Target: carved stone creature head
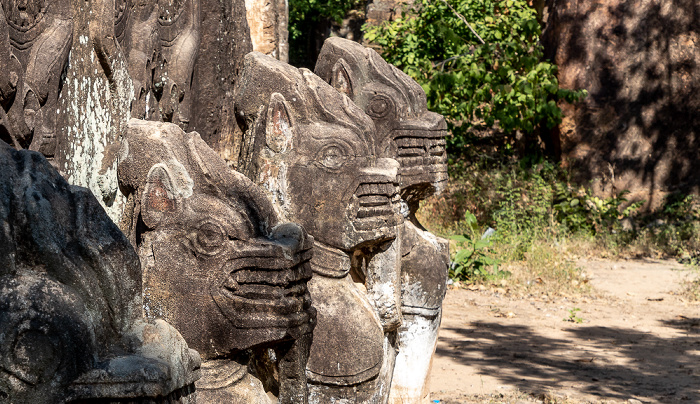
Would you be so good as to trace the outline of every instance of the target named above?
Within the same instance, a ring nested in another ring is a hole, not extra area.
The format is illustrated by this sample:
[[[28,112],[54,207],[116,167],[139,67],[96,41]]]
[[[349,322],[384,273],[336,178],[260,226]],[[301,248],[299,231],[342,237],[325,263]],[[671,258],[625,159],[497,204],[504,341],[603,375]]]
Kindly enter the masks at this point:
[[[399,200],[396,176],[398,164],[394,159],[379,158],[372,121],[347,97],[339,93],[307,69],[298,69],[256,51],[246,55],[243,71],[234,94],[238,117],[244,121],[245,132],[240,163],[247,175],[269,191],[275,205],[285,217],[300,223],[321,243],[347,251],[395,238],[397,225],[402,221],[397,209]]]
[[[269,201],[260,189],[242,174],[232,171],[216,153],[204,143],[197,132],[185,133],[175,124],[130,120],[123,144],[118,172],[121,189],[134,203],[130,235],[144,261],[144,303],[147,316],[164,318],[176,326],[188,342],[206,358],[222,357],[232,352],[262,344],[295,339],[312,331],[315,317],[306,285],[311,276],[309,264],[313,239],[298,225],[279,221]]]
[[[402,198],[411,203],[415,203],[435,192],[440,192],[446,184],[447,176],[445,142],[444,138],[447,134],[446,122],[441,115],[428,111],[425,92],[413,79],[385,61],[375,51],[350,40],[334,37],[326,40],[319,55],[314,72],[341,92],[347,95],[372,118],[376,126],[377,153],[382,157],[396,158],[400,164],[399,178]]]
[[[16,151],[0,141],[0,164],[3,168],[0,187],[0,401],[16,403],[49,403],[76,400],[131,400],[137,403],[140,398],[165,396],[192,383],[198,377],[199,355],[188,349],[182,337],[165,322],[146,323],[141,320],[141,276],[138,258],[130,244],[87,189],[70,186],[39,153],[24,151]]]

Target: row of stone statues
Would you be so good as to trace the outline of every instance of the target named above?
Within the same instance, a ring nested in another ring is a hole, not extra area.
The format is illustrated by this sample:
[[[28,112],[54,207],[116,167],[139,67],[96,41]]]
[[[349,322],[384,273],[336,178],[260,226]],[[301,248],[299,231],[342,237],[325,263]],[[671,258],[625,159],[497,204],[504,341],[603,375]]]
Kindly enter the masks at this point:
[[[0,180],[0,264],[0,328],[14,331],[0,334],[0,402],[177,402],[226,403],[417,403],[427,399],[427,377],[436,343],[449,258],[446,242],[425,231],[415,217],[420,201],[446,185],[445,120],[427,110],[425,94],[419,85],[372,50],[350,41],[333,37],[325,42],[314,73],[255,52],[213,67],[230,48],[205,30],[215,10],[203,0],[122,0],[88,3],[3,0],[0,18],[0,67],[9,74],[0,79],[0,140],[0,159],[9,174]],[[42,152],[67,181],[40,155],[21,148]],[[202,94],[219,97],[201,103]]]

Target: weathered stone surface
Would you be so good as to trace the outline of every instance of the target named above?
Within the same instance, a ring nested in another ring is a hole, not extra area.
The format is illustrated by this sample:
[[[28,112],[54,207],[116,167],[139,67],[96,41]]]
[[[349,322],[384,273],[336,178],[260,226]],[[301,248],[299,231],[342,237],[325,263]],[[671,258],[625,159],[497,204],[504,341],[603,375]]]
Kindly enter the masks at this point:
[[[195,132],[186,133],[173,124],[131,120],[123,143],[119,168],[120,186],[131,202],[129,234],[142,259],[144,279],[144,307],[148,318],[163,318],[177,327],[191,346],[199,351],[205,359],[220,361],[205,366],[202,379],[197,385],[201,401],[214,403],[223,397],[239,397],[240,402],[253,402],[264,390],[248,388],[246,366],[257,367],[260,353],[272,348],[275,363],[277,380],[265,380],[263,372],[258,372],[263,384],[278,390],[281,402],[301,402],[294,399],[306,396],[304,370],[308,356],[308,343],[315,319],[306,285],[311,276],[309,262],[313,240],[298,224],[280,222],[266,196],[246,177],[228,168],[223,160]],[[255,352],[251,358],[244,350]]]
[[[284,62],[288,62],[289,56],[288,29],[287,31],[288,19],[288,5],[286,0],[245,0],[247,20],[250,30],[252,45],[252,50],[260,52],[273,57]]]
[[[393,159],[379,158],[372,120],[345,96],[339,93],[307,69],[299,69],[254,52],[246,56],[244,69],[235,91],[236,111],[245,129],[239,166],[243,172],[267,190],[275,207],[283,217],[301,223],[316,240],[311,266],[316,274],[308,286],[319,314],[306,373],[309,378],[309,401],[316,403],[344,400],[366,403],[384,402],[387,398],[395,354],[390,335],[400,324],[398,272],[398,245],[395,240],[401,221],[396,175],[399,164]]]
[[[113,400],[129,400],[133,402],[152,402],[168,396],[173,402],[190,403],[194,400],[192,385],[199,374],[200,357],[171,326],[162,321],[146,322],[142,321],[141,276],[138,258],[130,244],[87,189],[70,186],[40,154],[27,151],[16,151],[0,141],[0,165],[4,168],[0,181],[0,330],[0,400],[15,403],[105,402]]]
[[[586,88],[590,95],[576,106],[562,105],[566,117],[559,127],[562,158],[572,166],[582,180],[601,179],[593,184],[599,192],[608,194],[629,188],[628,199],[645,199],[650,207],[658,206],[667,192],[700,192],[698,149],[700,97],[700,4],[695,1],[644,0],[633,4],[617,0],[561,0],[547,2],[549,16],[543,39],[549,57],[559,66],[558,78],[562,87],[573,89]]]
[[[98,199],[112,219],[118,223],[123,211],[125,200],[118,192],[116,173],[116,156],[122,131],[129,118],[132,93],[132,83],[127,70],[126,60],[115,38],[115,1],[99,0],[87,2],[80,0],[70,0],[69,7],[72,11],[72,40],[68,43],[70,58],[62,79],[62,84],[57,108],[51,112],[57,114],[56,145],[53,163],[70,184],[88,187]]]
[[[253,50],[246,15],[245,0],[200,0],[201,19],[199,52],[202,56],[198,58],[195,64],[192,86],[192,118],[189,129],[200,133],[204,141],[215,150],[232,166],[239,149],[240,131],[234,114],[233,89],[243,64],[243,59],[246,54]]]
[[[19,148],[27,148],[40,151],[49,157],[53,156],[55,148],[56,124],[56,105],[61,84],[61,75],[66,67],[72,40],[73,28],[70,0],[51,1],[43,0],[3,0],[0,7],[0,67],[3,71],[3,77],[0,81],[0,139]]]
[[[376,126],[375,140],[379,157],[396,158],[400,164],[399,172],[402,197],[406,205],[404,213],[407,219],[400,231],[401,308],[403,319],[398,338],[398,353],[391,389],[390,402],[395,403],[418,403],[427,400],[430,362],[436,347],[442,300],[445,294],[449,257],[447,241],[436,237],[423,229],[415,216],[420,200],[443,189],[447,181],[445,141],[446,123],[442,116],[427,110],[425,93],[419,85],[405,74],[387,63],[374,51],[354,42],[339,38],[329,38],[322,48],[315,70],[318,75],[349,97],[372,118]]]

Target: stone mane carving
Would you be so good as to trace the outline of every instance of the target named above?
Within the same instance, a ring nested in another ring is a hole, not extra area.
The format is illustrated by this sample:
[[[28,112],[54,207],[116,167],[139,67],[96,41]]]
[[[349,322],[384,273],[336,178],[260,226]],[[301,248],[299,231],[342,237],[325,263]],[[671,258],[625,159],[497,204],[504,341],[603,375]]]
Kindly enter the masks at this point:
[[[70,2],[66,0],[49,1],[45,0],[1,0],[0,5],[0,68],[3,72],[0,81],[0,138],[18,148],[26,148],[37,150],[50,157],[55,151],[56,105],[61,85],[61,76],[67,64],[72,38],[73,27]]]
[[[245,129],[239,166],[248,176],[267,190],[275,206],[282,216],[302,224],[315,238],[314,255],[311,264],[315,274],[309,285],[314,304],[319,311],[308,367],[310,403],[322,403],[340,400],[344,402],[377,403],[386,401],[393,368],[394,352],[392,332],[400,325],[398,274],[398,244],[395,239],[401,222],[396,174],[399,165],[394,159],[379,158],[372,120],[349,100],[306,69],[298,69],[257,52],[246,55],[243,70],[234,94],[237,115]]]
[[[436,237],[425,230],[415,217],[420,200],[443,189],[447,180],[445,143],[446,123],[442,116],[427,110],[425,93],[417,83],[395,67],[387,63],[373,50],[351,41],[339,38],[329,38],[324,44],[314,71],[341,92],[347,95],[372,118],[377,128],[376,137],[380,157],[395,157],[401,165],[400,170],[401,196],[407,202],[406,221],[401,231],[401,297],[404,322],[399,332],[399,350],[390,399],[392,403],[424,402],[429,392],[427,382],[431,359],[436,347],[442,300],[445,294],[449,257],[447,241]]]
[[[134,100],[132,106],[132,117],[173,122],[185,129],[189,126],[191,111],[191,84],[195,61],[198,53],[200,37],[200,0],[118,0],[114,2],[115,36],[123,48],[127,58],[129,73],[134,83]]]
[[[40,154],[24,150],[17,151],[0,141],[0,164],[3,168],[0,187],[0,285],[0,401],[16,403],[107,402],[126,400],[130,402],[161,402],[194,403],[193,384],[199,374],[200,356],[189,348],[179,333],[164,321],[146,322],[142,320],[141,277],[138,258],[128,241],[108,217],[88,189],[70,186]]]
[[[304,373],[316,312],[312,307],[306,284],[311,277],[309,262],[313,240],[298,224],[280,222],[269,201],[259,189],[243,175],[229,169],[221,158],[207,146],[196,132],[186,133],[173,124],[131,120],[122,147],[119,175],[121,189],[129,197],[133,210],[129,233],[142,258],[144,278],[144,305],[147,317],[165,319],[177,327],[191,346],[199,351],[204,358],[203,377],[197,384],[200,402],[266,402],[265,389],[277,394],[281,403],[303,403],[306,398],[306,379]],[[252,368],[261,380],[254,379],[246,367]]]

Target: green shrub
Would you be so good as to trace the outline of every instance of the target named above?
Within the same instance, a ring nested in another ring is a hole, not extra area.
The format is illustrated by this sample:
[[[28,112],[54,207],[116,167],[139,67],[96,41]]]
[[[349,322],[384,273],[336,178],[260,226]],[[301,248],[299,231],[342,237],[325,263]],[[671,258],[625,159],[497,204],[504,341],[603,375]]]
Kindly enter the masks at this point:
[[[480,230],[475,216],[471,213],[467,211],[464,215],[464,223],[467,230],[464,234],[449,237],[457,242],[458,249],[453,258],[449,273],[450,278],[462,282],[493,281],[507,277],[511,274],[506,271],[499,270],[500,261],[493,257],[493,253],[489,250],[492,244],[489,235],[479,236]]]
[[[535,10],[524,0],[450,0],[453,9],[438,0],[418,0],[413,9],[395,21],[379,26],[365,26],[365,38],[381,47],[383,57],[418,81],[427,93],[429,108],[445,116],[454,136],[448,140],[449,150],[454,154],[472,141],[468,130],[472,125],[499,126],[505,133],[512,134],[518,131],[533,133],[543,125],[550,128],[561,122],[561,111],[556,103],[557,99],[574,102],[585,96],[586,91],[571,91],[560,88],[556,77],[556,66],[543,60],[543,49],[539,42],[540,29]],[[460,14],[468,21],[485,43],[481,42],[461,19]]]

